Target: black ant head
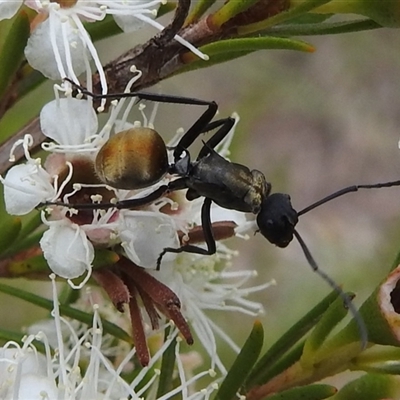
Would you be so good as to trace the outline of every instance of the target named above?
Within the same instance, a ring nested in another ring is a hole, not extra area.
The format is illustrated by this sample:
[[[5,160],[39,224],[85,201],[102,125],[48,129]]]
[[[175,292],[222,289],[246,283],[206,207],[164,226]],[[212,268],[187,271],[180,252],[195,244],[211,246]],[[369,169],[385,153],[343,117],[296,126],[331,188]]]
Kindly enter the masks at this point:
[[[284,248],[292,241],[294,233],[294,229],[298,221],[298,214],[293,208],[291,204],[289,195],[280,193],[275,193],[267,197],[266,197],[261,206],[261,210],[257,216],[257,224],[262,235],[271,243],[279,247]]]

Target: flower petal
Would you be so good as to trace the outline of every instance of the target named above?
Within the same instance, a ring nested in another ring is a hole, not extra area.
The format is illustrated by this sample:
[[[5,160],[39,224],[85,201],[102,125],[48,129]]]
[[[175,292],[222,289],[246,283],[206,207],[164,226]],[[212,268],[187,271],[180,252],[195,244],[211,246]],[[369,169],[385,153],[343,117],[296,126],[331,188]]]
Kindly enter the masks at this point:
[[[3,182],[4,186],[4,195],[6,208],[7,212],[13,215],[23,215],[28,213],[34,209],[40,203],[52,198],[55,194],[54,188],[50,183],[51,179],[45,170],[39,166],[32,163],[27,163],[12,167],[7,174]]]
[[[28,43],[25,49],[25,55],[30,66],[39,71],[48,78],[55,80],[64,79],[67,75],[71,77],[72,73],[68,73],[68,65],[73,65],[74,75],[78,75],[85,71],[86,67],[85,59],[89,57],[87,50],[84,46],[77,30],[72,27],[69,21],[63,22],[55,19],[50,25],[50,18],[40,23],[29,38]],[[55,47],[52,44],[52,37],[54,41]],[[57,61],[56,53],[60,60]]]
[[[59,276],[68,279],[72,279],[78,277],[91,267],[94,257],[94,248],[87,238],[85,234],[80,227],[76,225],[72,225],[66,221],[50,222],[50,227],[43,235],[40,244],[44,255],[52,271]]]
[[[23,0],[14,0],[10,1],[4,0],[0,0],[0,20],[13,18],[12,17],[17,13],[18,9],[22,6]]]
[[[125,215],[124,222],[124,226],[120,232],[120,237],[124,248],[128,256],[133,262],[142,267],[149,268],[155,268],[159,256],[163,249],[167,247],[177,248],[180,247],[175,227],[172,220],[169,216],[151,212],[147,213],[143,212],[128,211]],[[168,259],[168,253],[165,258]]]
[[[55,380],[48,377],[43,376],[39,376],[36,374],[29,374],[21,377],[19,383],[18,398],[21,399],[42,400],[43,399],[55,399],[59,397],[59,392],[56,386]]]
[[[54,140],[61,145],[80,145],[85,143],[85,139],[95,134],[98,128],[98,119],[90,101],[86,100],[81,100],[74,98],[65,98],[51,101],[44,106],[40,114],[40,122],[43,133],[48,137]]]

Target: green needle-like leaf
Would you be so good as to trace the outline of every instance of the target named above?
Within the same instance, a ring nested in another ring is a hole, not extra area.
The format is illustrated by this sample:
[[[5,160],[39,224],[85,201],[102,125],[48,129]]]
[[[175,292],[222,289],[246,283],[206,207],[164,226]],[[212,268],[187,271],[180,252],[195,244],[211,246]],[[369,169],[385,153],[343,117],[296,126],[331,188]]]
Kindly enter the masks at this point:
[[[331,304],[336,300],[339,295],[336,291],[333,291],[327,296],[295,324],[263,355],[251,373],[245,385],[249,387],[266,382],[264,378],[268,375],[269,371],[280,358],[284,354],[288,352],[302,337],[314,327]]]
[[[255,321],[253,328],[249,336],[240,352],[223,382],[222,383],[217,393],[215,398],[219,400],[230,400],[235,397],[235,395],[243,384],[252,367],[256,361],[260,353],[263,343],[264,333],[262,325],[259,321]]]
[[[332,400],[370,400],[393,399],[398,399],[399,393],[398,380],[391,375],[379,374],[367,374],[347,384],[334,396]]]
[[[189,25],[200,19],[201,16],[214,4],[216,0],[200,0],[195,2],[194,1],[194,6],[186,21],[185,20],[185,25]]]
[[[25,333],[17,332],[1,329],[0,330],[0,341],[4,342],[13,341],[18,343],[22,343],[23,338],[27,335]],[[32,343],[40,353],[45,353],[44,344],[36,340],[35,340]]]
[[[259,0],[232,0],[224,3],[224,5],[217,11],[213,14],[209,16],[211,25],[219,27],[238,14],[245,11],[255,4]]]
[[[0,227],[1,232],[0,239],[0,254],[2,254],[8,249],[11,244],[15,242],[21,230],[21,218],[13,216],[4,213],[1,218]]]
[[[313,330],[310,335],[307,339],[304,348],[304,349],[302,358],[306,363],[308,359],[312,365],[314,356],[316,351],[318,351],[325,341],[328,336],[337,325],[346,316],[348,311],[343,303],[343,299],[340,297],[335,300],[324,314]],[[350,297],[350,298],[354,297],[354,294],[347,293],[346,295]]]
[[[53,301],[31,293],[18,288],[13,287],[0,283],[0,292],[2,292],[21,299],[45,309],[49,311],[53,311]],[[60,311],[61,315],[74,319],[90,326],[92,325],[93,315],[71,307],[66,305],[60,305]],[[132,343],[132,339],[129,334],[114,324],[102,319],[103,331],[121,340]]]
[[[332,0],[307,0],[300,4],[290,9],[265,20],[244,26],[238,28],[238,35],[246,35],[251,33],[258,32],[265,30],[265,29],[282,23],[301,16],[314,9],[322,5],[327,3]]]
[[[400,375],[400,348],[389,346],[374,346],[369,349],[359,354],[353,361],[351,367],[352,370],[361,370],[369,372]]]
[[[278,375],[287,369],[300,359],[303,353],[304,341],[299,343],[286,353],[280,358],[271,366],[267,368],[260,372],[258,376],[259,380],[256,384],[253,382],[246,383],[246,388],[248,390],[257,385],[266,383],[274,377]]]
[[[268,400],[320,400],[328,398],[332,396],[337,392],[336,388],[330,385],[320,384],[311,385],[302,387],[296,387],[268,397]]]
[[[371,19],[362,19],[364,20],[359,20],[336,22],[328,23],[330,22],[318,23],[281,25],[272,27],[264,31],[263,34],[278,36],[296,36],[300,35],[303,36],[337,34],[357,32],[381,28],[383,27]]]
[[[24,52],[30,33],[30,25],[28,15],[24,12],[20,12],[17,16],[9,32],[6,40],[1,50],[0,75],[0,98],[1,98],[8,86],[12,81],[17,71],[24,56]]]
[[[160,372],[159,382],[157,390],[157,398],[161,397],[172,389],[172,382],[176,357],[175,356],[175,350],[176,340],[175,338],[167,349],[163,354]],[[170,333],[170,327],[165,330],[164,338],[166,339]]]
[[[223,40],[200,47],[201,51],[211,58],[207,61],[199,60],[196,56],[191,53],[186,53],[183,57],[184,62],[188,65],[180,70],[176,73],[180,73],[211,66],[244,56],[250,53],[258,50],[275,49],[297,50],[298,51],[310,52],[314,51],[313,46],[303,41],[294,39],[283,38],[267,36],[262,36],[254,38],[243,38]]]
[[[103,20],[95,23],[85,23],[85,27],[91,38],[93,42],[117,35],[122,33],[121,29],[116,23],[114,19],[111,15],[107,15]]]

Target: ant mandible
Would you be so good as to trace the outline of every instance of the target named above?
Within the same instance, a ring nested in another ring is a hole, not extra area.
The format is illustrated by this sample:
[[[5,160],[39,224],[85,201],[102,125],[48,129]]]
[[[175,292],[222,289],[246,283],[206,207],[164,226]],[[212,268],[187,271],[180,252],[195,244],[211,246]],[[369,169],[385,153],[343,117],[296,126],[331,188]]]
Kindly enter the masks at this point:
[[[137,96],[138,101],[145,100],[166,103],[207,106],[207,108],[182,137],[173,151],[174,163],[168,164],[166,143],[154,129],[137,127],[118,133],[111,137],[98,152],[95,163],[97,175],[105,183],[115,188],[131,190],[147,187],[161,180],[164,175],[168,173],[178,177],[143,198],[123,200],[115,203],[85,204],[70,204],[59,202],[46,203],[49,205],[62,205],[79,210],[86,209],[126,209],[138,207],[148,204],[167,194],[178,190],[187,189],[186,197],[189,201],[200,197],[204,197],[201,213],[202,228],[207,249],[187,243],[178,248],[165,248],[158,257],[156,269],[159,269],[163,256],[169,252],[175,253],[186,252],[207,255],[216,253],[216,244],[213,234],[210,212],[212,202],[224,208],[255,214],[259,232],[271,243],[284,249],[295,237],[299,243],[311,268],[338,292],[353,315],[359,327],[361,343],[364,349],[367,342],[367,330],[363,320],[349,298],[335,281],[319,268],[304,241],[295,228],[300,216],[329,201],[360,189],[368,189],[400,186],[400,180],[377,184],[348,186],[314,203],[298,212],[292,207],[289,194],[271,193],[271,184],[267,182],[264,174],[257,170],[251,170],[246,166],[228,161],[217,153],[214,149],[231,130],[235,121],[232,117],[212,121],[219,109],[214,101],[205,101],[193,98],[140,92],[134,92],[100,95],[95,95],[84,88],[72,83],[81,93],[94,99],[118,99]],[[217,129],[213,136],[204,144],[195,160],[191,160],[188,148],[201,134]]]

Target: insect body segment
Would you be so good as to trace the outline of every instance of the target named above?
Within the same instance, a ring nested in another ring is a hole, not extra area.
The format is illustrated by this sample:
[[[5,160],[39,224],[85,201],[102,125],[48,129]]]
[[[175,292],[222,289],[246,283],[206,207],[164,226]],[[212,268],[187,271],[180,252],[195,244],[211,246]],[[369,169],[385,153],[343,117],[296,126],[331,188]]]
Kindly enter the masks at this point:
[[[165,143],[161,137],[154,129],[142,127],[136,127],[118,133],[111,137],[102,147],[97,154],[95,162],[95,170],[100,179],[105,183],[117,189],[124,189],[128,190],[137,189],[148,187],[157,182],[165,175],[168,169],[168,160],[167,151]]]
[[[233,163],[220,156],[215,150],[211,149],[208,155],[193,163],[189,174],[186,179],[186,183],[188,188],[187,195],[188,200],[192,200],[201,196],[210,198],[217,204],[224,208],[257,214],[261,207],[262,199],[268,196],[271,188],[270,184],[266,182],[264,175],[260,172],[256,170],[251,171],[245,166]]]
[[[271,243],[282,248],[286,247],[292,240],[294,235],[295,227],[298,222],[298,214],[292,207],[289,194],[275,193],[263,199],[261,209],[257,216],[257,224],[262,235]]]

